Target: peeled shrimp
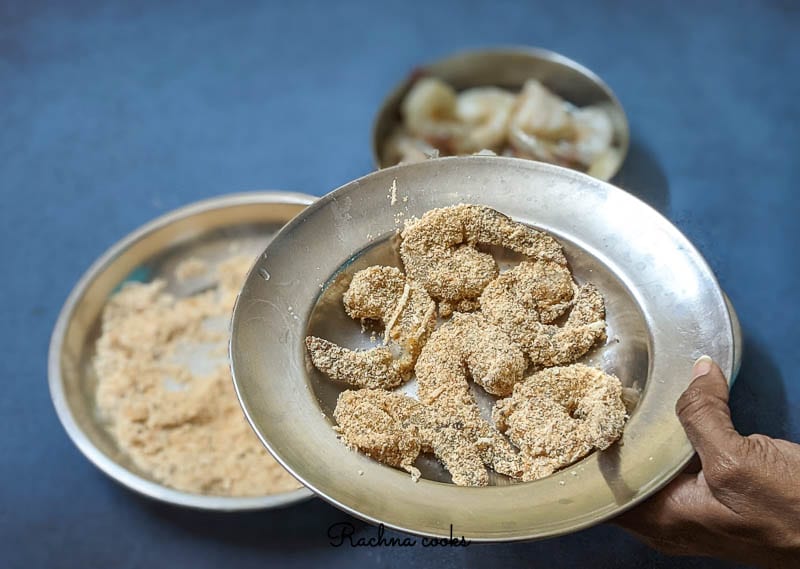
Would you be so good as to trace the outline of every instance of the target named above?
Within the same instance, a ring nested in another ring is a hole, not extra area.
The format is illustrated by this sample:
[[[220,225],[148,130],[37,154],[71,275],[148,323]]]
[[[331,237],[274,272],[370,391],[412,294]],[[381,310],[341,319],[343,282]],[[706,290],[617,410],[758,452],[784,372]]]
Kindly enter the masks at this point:
[[[505,142],[508,124],[516,99],[514,95],[502,89],[491,87],[481,87],[465,90],[457,95],[455,113],[459,120],[470,127],[465,135],[457,141],[456,148],[457,153],[464,154],[474,153],[483,150],[498,150]]]
[[[532,79],[525,82],[519,96],[512,120],[511,127],[524,132],[536,135],[548,140],[567,139],[572,137],[574,133],[574,126],[573,119],[564,100],[554,94],[538,81]]]
[[[508,137],[511,145],[520,154],[541,160],[558,163],[576,164],[589,168],[611,148],[613,136],[613,126],[607,113],[599,107],[576,108],[555,95],[536,80],[528,80],[519,96],[516,108],[509,122]]]
[[[423,78],[416,81],[402,103],[401,110],[405,120],[405,124],[409,132],[448,154],[455,154],[458,143],[464,138],[467,131],[467,126],[461,123],[456,115],[456,105],[457,97],[455,91],[447,83],[435,78]]]
[[[561,142],[557,144],[554,150],[555,155],[564,160],[579,163],[587,167],[591,166],[604,154],[610,149],[613,137],[613,125],[607,113],[601,108],[590,106],[577,109],[572,113],[575,133],[573,142],[569,143]]]
[[[386,144],[386,149],[384,157],[384,161],[389,164],[397,164],[422,162],[431,158],[437,158],[439,155],[439,150],[423,140],[412,136],[400,127],[389,139]]]
[[[441,150],[446,154],[468,154],[487,149],[498,149],[505,142],[508,124],[516,97],[502,89],[491,87],[472,88],[458,94],[447,84],[437,78],[423,78],[416,82],[403,102],[402,107],[406,127],[410,134]]]

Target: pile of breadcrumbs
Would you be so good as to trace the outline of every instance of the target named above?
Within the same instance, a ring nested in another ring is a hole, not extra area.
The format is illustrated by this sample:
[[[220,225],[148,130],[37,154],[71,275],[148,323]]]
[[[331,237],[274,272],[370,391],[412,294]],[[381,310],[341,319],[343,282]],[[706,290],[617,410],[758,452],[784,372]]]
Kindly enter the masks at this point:
[[[248,258],[234,257],[215,268],[216,287],[184,298],[177,298],[166,291],[166,282],[158,279],[148,283],[128,283],[107,302],[102,315],[102,329],[93,363],[98,380],[96,395],[98,409],[120,449],[128,455],[138,469],[165,485],[184,491],[211,495],[246,496],[280,493],[300,487],[299,483],[268,454],[246,421],[236,398],[226,357],[228,318],[250,263]],[[209,270],[200,259],[187,259],[174,271],[178,280],[196,276]]]

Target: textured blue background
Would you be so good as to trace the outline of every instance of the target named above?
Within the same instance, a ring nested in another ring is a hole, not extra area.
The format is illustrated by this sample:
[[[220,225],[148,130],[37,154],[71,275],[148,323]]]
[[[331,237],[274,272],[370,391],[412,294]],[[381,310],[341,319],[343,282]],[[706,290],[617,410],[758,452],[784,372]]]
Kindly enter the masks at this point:
[[[213,516],[147,502],[110,481],[85,460],[67,439],[52,410],[46,384],[46,348],[57,312],[72,286],[94,258],[127,232],[166,210],[212,195],[258,188],[292,189],[320,195],[370,170],[369,133],[373,115],[386,91],[414,65],[461,48],[498,44],[535,44],[564,53],[597,71],[615,90],[630,116],[634,144],[619,184],[653,204],[675,222],[702,250],[738,309],[745,329],[747,346],[742,373],[733,391],[734,418],[740,430],[800,439],[797,329],[799,176],[800,12],[793,2],[618,2],[603,4],[560,2],[395,2],[385,8],[376,3],[136,3],[64,2],[50,5],[1,1],[0,7],[0,246],[3,260],[0,349],[0,567],[280,566],[329,567],[436,565],[440,567],[722,567],[728,565],[700,559],[671,560],[649,550],[609,525],[548,542],[472,547],[465,550],[333,549],[327,545],[326,527],[348,517],[318,500],[280,512]],[[357,521],[365,536],[375,532]]]

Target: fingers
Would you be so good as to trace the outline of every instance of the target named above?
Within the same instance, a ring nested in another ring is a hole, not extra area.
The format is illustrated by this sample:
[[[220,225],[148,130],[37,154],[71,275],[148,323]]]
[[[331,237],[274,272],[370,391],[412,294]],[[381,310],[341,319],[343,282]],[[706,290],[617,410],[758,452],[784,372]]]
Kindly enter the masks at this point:
[[[616,518],[612,521],[628,531],[651,547],[671,555],[685,555],[702,553],[693,549],[690,537],[684,530],[687,520],[691,520],[694,504],[699,501],[695,486],[695,476],[681,474],[663,490],[643,503]]]
[[[719,367],[707,356],[702,356],[695,364],[693,370],[693,381],[676,403],[676,412],[688,438],[699,455],[704,467],[721,458],[730,457],[743,439],[735,430],[732,423],[728,403],[729,394],[727,381]]]
[[[675,520],[685,518],[689,507],[698,501],[696,493],[696,476],[682,473],[665,488],[641,504],[617,517],[612,521],[622,527],[640,535],[648,536],[664,529],[665,525],[672,525]]]
[[[658,550],[673,555],[707,555],[716,553],[720,545],[717,541],[715,528],[721,525],[732,527],[737,522],[733,513],[716,500],[702,476],[681,474],[665,488],[651,498],[613,520],[617,524]]]

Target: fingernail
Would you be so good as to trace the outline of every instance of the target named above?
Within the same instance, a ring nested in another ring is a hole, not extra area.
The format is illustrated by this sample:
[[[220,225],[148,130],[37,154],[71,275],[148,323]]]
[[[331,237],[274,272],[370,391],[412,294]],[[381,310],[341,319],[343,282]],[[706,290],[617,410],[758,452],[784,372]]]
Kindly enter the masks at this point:
[[[704,355],[697,359],[693,366],[693,372],[692,379],[694,379],[707,374],[710,372],[713,364],[712,358],[707,355]]]

